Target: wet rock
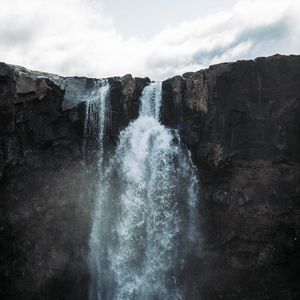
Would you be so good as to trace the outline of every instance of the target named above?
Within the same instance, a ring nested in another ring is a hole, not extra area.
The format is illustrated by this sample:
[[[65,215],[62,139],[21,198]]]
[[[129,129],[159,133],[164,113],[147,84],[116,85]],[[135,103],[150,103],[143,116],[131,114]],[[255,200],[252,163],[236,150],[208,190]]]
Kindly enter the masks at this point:
[[[206,276],[191,275],[191,280],[196,281],[204,299],[295,299],[300,296],[298,288],[297,273],[300,267],[299,254],[299,210],[300,168],[299,164],[300,130],[300,56],[280,56],[257,59],[253,61],[240,61],[212,66],[205,70],[189,73],[166,80],[163,84],[163,120],[165,124],[179,130],[183,140],[190,150],[194,161],[198,168],[201,181],[202,195],[200,200],[203,223],[203,247],[211,250],[200,259],[199,268],[193,274],[210,274]]]
[[[200,208],[202,229],[202,251],[190,257],[186,269],[180,271],[194,286],[186,292],[187,299],[213,300],[217,299],[240,300],[299,299],[298,281],[300,244],[299,230],[300,168],[300,56],[277,56],[217,65],[207,69],[174,77],[163,82],[163,100],[161,117],[164,124],[179,131],[183,142],[190,150],[201,180]],[[0,249],[1,279],[0,297],[4,299],[88,299],[89,274],[87,264],[88,244],[91,222],[91,206],[90,182],[87,177],[82,150],[85,112],[85,101],[99,80],[80,77],[65,77],[33,71],[17,66],[11,66],[0,63],[0,194],[1,216],[0,223],[1,245]],[[149,78],[134,78],[128,74],[122,77],[109,78],[110,96],[107,136],[109,149],[113,150],[119,134],[138,114],[139,98],[144,87],[150,82]]]
[[[91,199],[89,182],[85,176],[86,172],[82,149],[85,113],[85,104],[90,94],[97,86],[98,79],[73,77],[66,78],[55,75],[33,71],[17,66],[11,66],[1,63],[0,68],[0,198],[1,216],[0,223],[1,245],[0,249],[1,279],[0,297],[4,299],[88,299],[89,272],[87,263],[89,234],[91,223]],[[120,131],[134,118],[137,111],[139,95],[150,79],[126,77],[109,79],[112,87],[111,112],[109,118],[108,139],[113,146]]]

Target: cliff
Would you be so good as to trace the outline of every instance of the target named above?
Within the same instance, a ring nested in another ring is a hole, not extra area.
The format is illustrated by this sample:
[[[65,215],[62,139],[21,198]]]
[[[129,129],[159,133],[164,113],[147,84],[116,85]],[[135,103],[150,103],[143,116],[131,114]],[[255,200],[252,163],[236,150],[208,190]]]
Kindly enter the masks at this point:
[[[253,61],[242,61],[212,66],[208,69],[175,77],[164,82],[164,98],[163,117],[165,124],[179,129],[185,143],[190,149],[200,174],[202,190],[201,211],[203,219],[204,247],[202,262],[198,268],[201,289],[206,299],[236,299],[297,299],[300,295],[296,284],[299,279],[299,246],[300,150],[300,56],[280,56],[276,55],[268,58],[258,58]]]
[[[190,267],[182,273],[194,283],[194,289],[186,292],[189,299],[197,291],[203,300],[226,299],[296,299],[299,295],[298,285],[300,264],[299,260],[300,138],[300,56],[277,56],[212,66],[205,70],[174,77],[163,82],[163,104],[161,116],[163,123],[179,130],[183,142],[191,151],[193,160],[197,167],[201,183],[201,198],[202,250],[199,257],[191,259]],[[33,71],[1,63],[0,68],[0,195],[1,217],[0,221],[1,245],[0,253],[1,271],[1,282],[0,295],[4,299],[87,299],[89,277],[86,260],[91,222],[90,216],[91,206],[91,182],[84,163],[83,142],[83,132],[85,113],[85,101],[98,79],[73,77],[67,78]],[[137,117],[140,94],[150,80],[127,76],[110,78],[110,108],[107,147],[113,149],[120,130]]]
[[[2,299],[87,299],[89,276],[87,266],[88,241],[91,223],[91,198],[89,193],[91,181],[84,164],[83,139],[85,112],[84,102],[94,87],[98,79],[76,78],[63,78],[58,76],[29,71],[23,68],[0,64],[0,151],[1,247],[0,251],[1,273],[1,282],[0,295]],[[132,78],[129,74],[121,78],[110,78],[110,109],[108,135],[110,144],[114,143],[120,130],[128,125],[130,118],[134,118],[138,111],[138,98],[149,79]]]

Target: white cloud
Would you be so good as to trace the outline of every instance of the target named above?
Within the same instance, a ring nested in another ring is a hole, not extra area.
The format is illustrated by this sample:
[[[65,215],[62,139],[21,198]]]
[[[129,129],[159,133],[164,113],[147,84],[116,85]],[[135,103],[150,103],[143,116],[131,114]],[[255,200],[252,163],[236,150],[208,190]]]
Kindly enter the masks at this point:
[[[77,75],[97,77],[120,75],[130,72],[137,76],[149,76],[155,79],[159,79],[189,71],[197,70],[213,63],[251,58],[258,56],[279,53],[299,53],[300,47],[300,8],[299,1],[255,0],[241,0],[232,8],[207,17],[189,21],[172,28],[166,28],[147,41],[142,40],[137,37],[126,39],[116,30],[112,18],[103,12],[99,1],[93,0],[8,0],[1,0],[0,21],[0,60],[9,63],[23,65],[29,68],[66,75]]]

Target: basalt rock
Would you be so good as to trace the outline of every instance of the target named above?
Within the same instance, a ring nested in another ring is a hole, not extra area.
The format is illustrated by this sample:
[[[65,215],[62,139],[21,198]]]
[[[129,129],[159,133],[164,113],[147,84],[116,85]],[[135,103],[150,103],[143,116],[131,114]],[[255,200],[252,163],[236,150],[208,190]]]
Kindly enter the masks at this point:
[[[163,101],[161,117],[164,124],[179,131],[184,145],[190,150],[201,180],[201,197],[202,251],[190,259],[189,266],[180,273],[195,283],[193,289],[186,291],[187,299],[196,294],[203,300],[227,299],[232,300],[268,300],[281,299],[290,300],[299,298],[300,240],[300,165],[300,56],[277,56],[211,66],[207,69],[174,77],[163,82]],[[89,272],[87,266],[88,242],[91,223],[91,204],[90,185],[84,160],[83,145],[85,102],[97,85],[98,79],[78,77],[65,77],[33,71],[0,63],[0,234],[1,242],[0,255],[1,299],[64,299],[81,300],[88,299]],[[110,86],[110,112],[108,116],[108,148],[113,149],[120,131],[138,116],[139,98],[144,87],[151,81],[147,78],[134,78],[130,75],[108,79]]]
[[[0,196],[1,216],[0,223],[1,245],[0,251],[1,279],[0,299],[88,299],[89,272],[87,268],[88,242],[91,223],[91,200],[83,155],[83,141],[85,110],[85,103],[98,80],[86,78],[65,78],[54,75],[31,71],[19,67],[11,66],[1,63],[0,68]],[[110,93],[111,107],[108,124],[108,140],[112,147],[120,130],[127,126],[130,120],[136,116],[140,93],[149,80],[127,76],[123,78],[110,78],[111,89]]]
[[[169,79],[163,83],[164,98],[162,115],[164,123],[180,131],[183,141],[191,151],[193,159],[199,170],[202,191],[201,204],[203,243],[202,261],[186,276],[198,276],[198,285],[203,294],[203,299],[299,299],[300,244],[299,234],[300,224],[300,83],[300,56],[276,56],[266,58],[258,58],[253,61],[240,61],[212,66],[205,70],[193,73],[189,73]]]

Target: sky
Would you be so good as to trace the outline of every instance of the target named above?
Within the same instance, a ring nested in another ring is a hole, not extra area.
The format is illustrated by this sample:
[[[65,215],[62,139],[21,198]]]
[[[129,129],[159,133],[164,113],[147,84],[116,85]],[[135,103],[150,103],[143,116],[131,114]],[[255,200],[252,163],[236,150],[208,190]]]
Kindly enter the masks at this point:
[[[148,76],[154,80],[160,80],[182,73],[201,69],[213,64],[276,54],[300,54],[300,0],[212,0],[208,1],[196,0],[46,0],[0,0],[0,61],[24,66],[31,69],[59,74],[65,76],[84,76],[100,78],[111,76],[121,76],[128,73],[143,77]]]
[[[102,0],[101,2],[104,10],[114,18],[117,30],[121,32],[123,36],[127,38],[131,36],[137,35],[141,38],[148,38],[166,27],[175,26],[185,21],[192,20],[221,10],[231,6],[237,2],[237,0],[214,0],[216,1],[186,0],[179,1],[173,0],[150,0],[146,1],[140,0]]]

